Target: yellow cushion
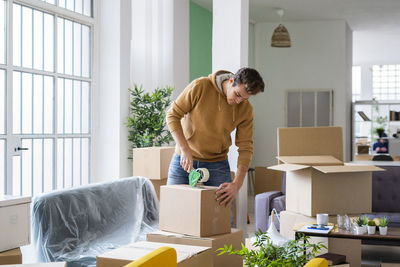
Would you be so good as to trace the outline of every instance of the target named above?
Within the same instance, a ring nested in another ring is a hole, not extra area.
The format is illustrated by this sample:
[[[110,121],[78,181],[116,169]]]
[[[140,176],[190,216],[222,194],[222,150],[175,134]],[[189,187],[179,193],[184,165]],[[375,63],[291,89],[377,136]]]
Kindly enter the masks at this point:
[[[135,261],[129,264],[124,266],[125,267],[152,267],[156,266],[171,267],[176,267],[177,265],[177,257],[176,252],[174,248],[166,247],[161,247],[149,253]]]
[[[304,267],[328,267],[328,264],[326,260],[322,258],[315,258],[313,259],[307,263]]]

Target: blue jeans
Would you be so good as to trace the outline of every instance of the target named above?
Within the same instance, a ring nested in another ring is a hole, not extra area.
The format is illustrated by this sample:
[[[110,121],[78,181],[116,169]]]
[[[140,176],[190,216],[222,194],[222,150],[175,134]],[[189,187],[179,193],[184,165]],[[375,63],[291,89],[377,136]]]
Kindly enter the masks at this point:
[[[230,172],[230,168],[228,160],[225,160],[217,162],[205,162],[193,161],[193,169],[202,168],[207,168],[209,172],[210,176],[209,180],[203,184],[209,186],[218,186],[223,183],[232,181]],[[180,162],[180,155],[174,153],[173,157],[172,157],[169,169],[167,184],[169,185],[178,184],[189,184],[189,174],[181,167]]]

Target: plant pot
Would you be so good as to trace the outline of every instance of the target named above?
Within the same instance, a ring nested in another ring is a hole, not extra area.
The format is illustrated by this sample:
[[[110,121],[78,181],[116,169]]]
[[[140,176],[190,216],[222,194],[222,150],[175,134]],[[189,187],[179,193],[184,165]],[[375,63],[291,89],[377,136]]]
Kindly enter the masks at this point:
[[[356,235],[360,235],[364,234],[364,227],[362,226],[355,226],[354,230],[355,228],[355,233]]]
[[[370,235],[375,234],[376,230],[376,226],[375,225],[373,226],[367,226],[368,228],[368,234]]]
[[[387,226],[383,227],[379,227],[380,236],[381,235],[387,235]]]
[[[367,234],[368,230],[368,226],[366,225],[361,226],[363,227],[363,234]]]

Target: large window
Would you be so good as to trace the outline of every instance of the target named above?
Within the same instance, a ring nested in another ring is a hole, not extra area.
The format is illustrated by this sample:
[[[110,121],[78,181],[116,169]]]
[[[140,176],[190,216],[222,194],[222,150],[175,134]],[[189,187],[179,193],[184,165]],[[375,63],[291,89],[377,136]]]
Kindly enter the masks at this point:
[[[373,93],[373,97],[377,100],[400,100],[400,64],[396,65],[373,65],[372,70]]]
[[[352,69],[352,101],[354,102],[361,99],[361,66],[353,66]]]
[[[91,119],[92,72],[93,31],[94,23],[91,0],[82,0],[10,1],[0,0],[0,22],[0,193],[19,195],[33,195],[59,188],[64,188],[90,183]]]

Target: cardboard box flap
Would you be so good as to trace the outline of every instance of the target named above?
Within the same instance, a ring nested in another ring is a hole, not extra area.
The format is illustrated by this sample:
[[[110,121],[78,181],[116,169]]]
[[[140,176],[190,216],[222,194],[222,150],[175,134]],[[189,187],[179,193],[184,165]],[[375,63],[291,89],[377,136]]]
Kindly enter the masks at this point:
[[[371,165],[346,165],[342,166],[313,166],[313,168],[321,172],[326,173],[337,173],[356,172],[363,172],[380,171],[384,171],[384,169]]]
[[[276,170],[281,171],[295,171],[303,169],[310,168],[310,166],[303,165],[297,164],[280,164],[276,165],[268,167],[268,169]]]
[[[215,186],[206,186],[204,185],[200,186],[192,187],[189,185],[181,184],[177,184],[179,185],[165,185],[160,187],[164,187],[175,188],[179,189],[193,191],[199,191],[216,190],[219,188]]]
[[[134,243],[108,252],[98,257],[105,258],[113,258],[125,260],[132,260],[130,261],[136,260],[145,255],[158,248],[166,246],[171,247],[175,249],[177,253],[177,262],[179,263],[200,253],[207,250],[210,250],[210,247],[193,246],[174,244],[143,241]]]
[[[0,207],[10,206],[14,205],[18,205],[27,203],[31,203],[31,197],[25,197],[6,195],[0,195]]]
[[[278,156],[297,156],[302,155],[306,156],[319,155],[330,155],[342,161],[343,161],[343,144],[342,127],[291,127],[287,128],[278,128]]]
[[[315,156],[278,156],[277,159],[285,163],[290,164],[296,164],[312,166],[318,166],[339,165],[343,165],[343,162],[332,156],[324,155],[317,155]]]

